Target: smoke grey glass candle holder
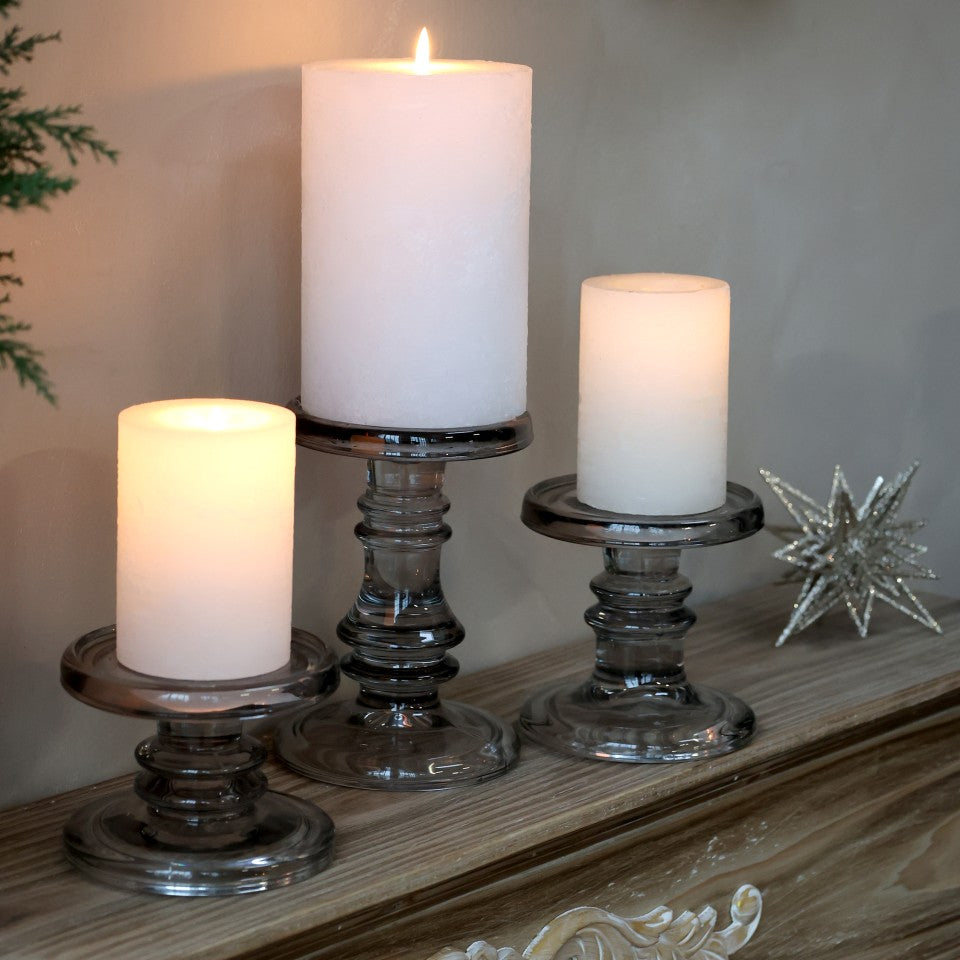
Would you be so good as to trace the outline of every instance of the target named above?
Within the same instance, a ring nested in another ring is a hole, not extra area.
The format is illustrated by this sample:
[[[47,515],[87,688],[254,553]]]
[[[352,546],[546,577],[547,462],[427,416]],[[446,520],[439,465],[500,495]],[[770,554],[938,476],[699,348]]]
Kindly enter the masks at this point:
[[[441,491],[447,462],[503,456],[521,450],[533,440],[529,414],[502,423],[459,430],[404,430],[338,423],[309,416],[295,400],[290,406],[297,415],[297,442],[308,449],[367,459],[367,489],[357,502],[363,518],[354,530],[364,549],[364,576],[356,600],[337,628],[338,637],[352,648],[342,661],[342,671],[360,685],[356,699],[321,705],[284,721],[277,734],[277,752],[295,771],[314,779],[343,786],[390,790],[430,790],[480,782],[504,773],[516,761],[519,743],[513,727],[473,705],[439,699],[439,685],[457,675],[458,664],[448,651],[463,640],[465,632],[446,601],[440,581],[440,550],[452,533],[442,519],[450,504]]]
[[[329,816],[310,802],[267,790],[267,781],[260,769],[267,752],[258,740],[241,732],[242,721],[287,711],[330,694],[339,682],[336,659],[320,640],[300,630],[293,630],[290,662],[282,669],[256,677],[222,681],[190,681],[153,677],[127,669],[117,661],[115,628],[107,627],[83,636],[66,649],[61,661],[61,683],[79,701],[107,711],[157,721],[157,735],[138,744],[135,756],[142,769],[133,787],[101,797],[75,811],[63,829],[67,858],[88,876],[125,889],[180,896],[204,896],[252,893],[297,882],[320,872],[331,860],[334,828]]]
[[[687,516],[634,516],[598,510],[577,500],[576,475],[565,475],[535,484],[525,495],[521,517],[529,528],[548,537],[602,548],[605,569],[590,582],[598,601],[584,615],[597,637],[594,672],[588,679],[550,686],[535,693],[522,708],[519,725],[525,738],[559,752],[592,759],[639,763],[695,760],[717,756],[744,746],[755,733],[755,713],[736,696],[687,681],[682,640],[697,618],[684,603],[692,588],[689,580],[678,572],[681,551],[740,540],[763,528],[763,509],[758,496],[744,486],[728,482],[726,502],[716,510]]]

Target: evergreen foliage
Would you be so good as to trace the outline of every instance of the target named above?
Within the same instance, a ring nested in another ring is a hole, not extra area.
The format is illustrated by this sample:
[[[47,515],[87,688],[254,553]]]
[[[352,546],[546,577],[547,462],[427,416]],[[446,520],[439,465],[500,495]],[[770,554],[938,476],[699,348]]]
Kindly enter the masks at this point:
[[[47,209],[47,201],[67,193],[78,183],[73,176],[55,171],[46,156],[48,146],[57,147],[73,167],[84,154],[116,162],[118,153],[97,137],[93,127],[79,121],[82,109],[79,105],[31,108],[24,105],[25,90],[19,87],[0,87],[0,206],[15,210],[33,207]],[[42,353],[19,337],[31,328],[30,324],[14,320],[6,311],[11,299],[10,287],[22,286],[21,277],[9,272],[1,272],[0,278],[0,369],[12,368],[22,386],[30,383],[38,394],[52,403],[56,402],[47,372],[41,362]],[[21,27],[13,25],[0,36],[0,75],[8,77],[12,67],[22,62],[31,62],[38,46],[61,38],[59,33],[24,35]],[[20,0],[0,0],[0,17],[8,18],[12,9],[20,6]],[[15,256],[12,250],[0,251],[0,270]]]

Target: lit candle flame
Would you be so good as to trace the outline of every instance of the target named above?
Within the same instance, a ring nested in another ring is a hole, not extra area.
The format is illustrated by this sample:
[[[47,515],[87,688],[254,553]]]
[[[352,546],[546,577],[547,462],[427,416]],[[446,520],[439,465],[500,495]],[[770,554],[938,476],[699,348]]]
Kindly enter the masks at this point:
[[[423,26],[419,36],[416,48],[414,68],[417,73],[422,74],[428,73],[430,69],[430,43],[427,28]]]

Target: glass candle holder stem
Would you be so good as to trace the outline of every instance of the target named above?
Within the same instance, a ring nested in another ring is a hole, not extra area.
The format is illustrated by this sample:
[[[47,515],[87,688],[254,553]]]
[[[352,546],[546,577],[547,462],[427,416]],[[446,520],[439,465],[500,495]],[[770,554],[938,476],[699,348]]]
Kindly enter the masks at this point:
[[[353,649],[341,664],[345,674],[360,683],[358,702],[372,707],[392,709],[399,714],[406,710],[433,707],[438,703],[438,685],[456,675],[459,665],[447,651],[462,641],[465,631],[454,615],[444,595],[440,578],[441,547],[451,536],[450,527],[442,521],[450,502],[442,493],[445,469],[444,462],[371,460],[367,464],[367,489],[358,502],[364,520],[354,529],[364,551],[364,577],[356,599],[337,629],[338,636]]]
[[[459,666],[449,651],[464,639],[464,629],[449,606],[441,584],[441,549],[452,533],[444,518],[450,503],[442,491],[446,462],[501,456],[521,450],[533,439],[529,414],[498,424],[454,430],[403,430],[330,422],[310,416],[295,403],[298,443],[313,450],[367,459],[367,486],[358,503],[363,518],[354,530],[364,550],[363,580],[355,600],[337,628],[338,635],[351,649],[342,662],[342,671],[360,685],[355,699],[311,707],[281,724],[276,740],[279,754],[294,770],[314,779],[343,786],[396,790],[428,790],[476,783],[503,774],[518,756],[518,737],[512,726],[477,707],[440,698],[440,685],[455,676]]]
[[[597,636],[596,659],[594,677],[597,683],[626,687],[657,686],[666,692],[678,689],[685,681],[683,638],[696,621],[696,615],[683,603],[693,588],[691,582],[679,573],[680,551],[608,547],[603,550],[604,570],[591,581],[590,588],[600,601],[585,612],[585,619]]]
[[[182,722],[160,721],[155,736],[140,743],[134,755],[143,769],[135,779],[135,792],[147,805],[150,815],[150,834],[159,843],[188,845],[198,834],[205,839],[235,832],[247,835],[254,827],[256,801],[266,792],[267,781],[260,768],[266,757],[265,747],[254,738],[243,734],[240,722],[216,721]]]

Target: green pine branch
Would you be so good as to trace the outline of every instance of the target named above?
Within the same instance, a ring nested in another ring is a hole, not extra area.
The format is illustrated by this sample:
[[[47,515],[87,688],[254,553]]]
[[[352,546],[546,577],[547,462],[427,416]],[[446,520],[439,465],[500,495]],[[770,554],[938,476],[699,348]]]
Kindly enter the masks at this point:
[[[4,133],[14,144],[26,146],[29,152],[42,152],[45,145],[44,139],[48,138],[66,154],[71,165],[76,165],[82,153],[86,151],[97,160],[105,158],[116,163],[118,152],[108,147],[105,142],[95,136],[95,130],[91,125],[69,122],[69,118],[79,116],[83,110],[79,105],[59,106],[51,108],[11,110],[10,107],[17,103],[22,96],[22,90],[11,91],[18,95],[8,103],[0,103],[0,123],[5,128]]]
[[[43,354],[16,335],[31,330],[31,325],[20,321],[15,321],[3,311],[12,298],[8,292],[0,296],[0,369],[11,368],[16,375],[21,387],[32,384],[39,395],[55,406],[56,400],[48,375],[40,360]],[[18,275],[3,272],[0,276],[0,287],[22,286],[22,280]],[[0,260],[13,260],[13,251],[0,251]]]
[[[91,125],[71,121],[82,112],[79,106],[60,106],[52,108],[26,109],[16,107],[24,95],[21,88],[0,90],[0,205],[13,209],[33,206],[46,209],[47,200],[69,192],[78,182],[73,176],[56,174],[44,158],[48,143],[52,143],[64,153],[71,165],[76,165],[85,152],[96,160],[106,159],[115,164],[119,154],[99,138]]]
[[[30,324],[14,321],[8,315],[0,314],[0,369],[13,368],[21,387],[31,384],[39,395],[56,406],[56,399],[49,377],[39,358],[43,356],[42,352],[13,335],[32,329]]]
[[[117,163],[118,153],[97,136],[93,126],[78,121],[82,111],[79,105],[33,108],[23,106],[25,93],[22,87],[0,88],[0,207],[16,210],[32,207],[46,209],[49,200],[70,192],[77,184],[76,177],[56,172],[45,155],[51,145],[74,167],[84,155]],[[11,297],[9,291],[0,297],[0,370],[10,368],[16,373],[21,387],[31,383],[39,395],[52,403],[56,402],[47,372],[40,361],[43,354],[18,336],[32,329],[30,324],[15,320],[4,311]],[[32,61],[38,46],[62,39],[58,33],[24,35],[21,26],[11,26],[0,37],[0,76],[8,76],[12,67],[18,63]],[[22,286],[22,278],[10,273],[0,274],[0,287]],[[8,18],[12,9],[20,7],[20,0],[0,0],[0,17]],[[0,260],[13,260],[13,251],[0,251]]]
[[[6,171],[0,172],[0,205],[15,210],[30,206],[47,209],[46,201],[51,198],[68,192],[77,184],[75,178],[68,177],[62,178],[53,174],[48,166],[44,166],[37,169],[25,172]]]
[[[8,75],[11,67],[20,61],[31,62],[36,48],[44,43],[61,40],[60,33],[24,35],[21,27],[15,25],[6,30],[0,40],[0,74]],[[15,8],[20,6],[20,0],[0,0],[0,16],[7,18],[11,9]]]

